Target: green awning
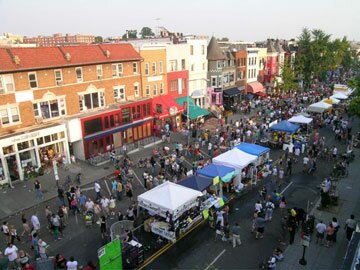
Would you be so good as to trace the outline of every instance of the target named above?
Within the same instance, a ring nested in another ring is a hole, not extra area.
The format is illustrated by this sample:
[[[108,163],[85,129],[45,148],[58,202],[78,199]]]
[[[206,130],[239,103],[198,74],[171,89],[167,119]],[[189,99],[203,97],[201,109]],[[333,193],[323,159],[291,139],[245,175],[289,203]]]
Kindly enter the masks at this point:
[[[189,102],[188,107],[189,105],[189,110],[190,118],[191,120],[195,119],[199,117],[208,115],[209,113],[207,110],[200,107],[196,105],[193,98],[189,97],[180,97],[182,98],[178,98],[175,100],[180,106],[184,106],[184,102],[185,103]],[[182,114],[187,115],[187,111],[186,111]]]

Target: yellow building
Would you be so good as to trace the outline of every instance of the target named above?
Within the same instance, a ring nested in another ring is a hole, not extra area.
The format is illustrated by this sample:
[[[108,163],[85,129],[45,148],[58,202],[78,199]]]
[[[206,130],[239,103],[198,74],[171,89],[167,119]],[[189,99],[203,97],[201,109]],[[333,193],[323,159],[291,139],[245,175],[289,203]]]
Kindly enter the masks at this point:
[[[257,48],[258,50],[258,73],[259,75],[258,80],[261,82],[265,81],[264,80],[264,74],[266,66],[267,56],[267,48]]]

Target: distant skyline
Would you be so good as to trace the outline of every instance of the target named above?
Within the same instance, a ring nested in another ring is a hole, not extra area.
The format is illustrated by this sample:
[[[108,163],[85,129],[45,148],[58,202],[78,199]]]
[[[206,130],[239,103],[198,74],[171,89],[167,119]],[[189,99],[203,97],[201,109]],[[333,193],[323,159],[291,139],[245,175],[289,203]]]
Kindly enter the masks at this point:
[[[224,0],[220,1],[206,0],[184,0],[180,1],[162,0],[139,0],[135,1],[121,0],[63,0],[59,1],[51,0],[0,0],[0,34],[7,32],[28,36],[49,35],[56,33],[85,34],[92,34],[106,37],[123,35],[127,29],[134,29],[139,31],[144,26],[151,27],[155,33],[157,26],[163,26],[170,31],[210,36],[214,35],[218,38],[227,37],[231,40],[253,41],[264,40],[268,38],[297,38],[304,27],[321,29],[335,38],[341,38],[346,35],[349,40],[360,41],[360,32],[358,28],[360,21],[358,14],[360,10],[360,0],[304,0],[300,1],[282,0]]]

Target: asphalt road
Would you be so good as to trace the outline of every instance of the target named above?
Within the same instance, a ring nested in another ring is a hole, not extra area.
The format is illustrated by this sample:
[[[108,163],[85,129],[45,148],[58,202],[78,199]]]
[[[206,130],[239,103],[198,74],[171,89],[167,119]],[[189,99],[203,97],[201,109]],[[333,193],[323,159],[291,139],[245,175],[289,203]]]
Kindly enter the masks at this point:
[[[204,269],[210,264],[219,269],[251,269],[256,268],[261,260],[268,256],[277,245],[279,226],[279,213],[276,209],[273,221],[266,226],[264,239],[256,240],[254,235],[250,233],[251,223],[251,217],[255,202],[258,198],[258,192],[256,187],[249,193],[231,203],[230,223],[239,222],[241,226],[241,234],[243,245],[233,250],[230,244],[221,242],[214,242],[214,232],[205,225],[192,232],[189,236],[182,240],[148,266],[149,269]],[[64,231],[65,235],[62,240],[55,242],[46,228],[46,221],[44,211],[46,205],[50,205],[51,209],[56,209],[59,201],[55,199],[46,203],[42,203],[35,208],[28,209],[25,213],[29,220],[32,213],[37,213],[43,228],[41,238],[50,244],[49,253],[53,255],[60,253],[67,257],[74,256],[83,265],[88,259],[97,260],[97,249],[102,246],[99,228],[95,225],[89,229],[84,226],[84,218],[81,214],[74,217],[70,212],[69,224]],[[328,163],[320,162],[317,171],[314,176],[305,175],[295,165],[294,174],[282,188],[288,186],[284,193],[290,206],[306,208],[308,199],[312,205],[318,197],[317,186],[329,172],[331,168]],[[142,181],[142,174],[144,170],[134,166],[134,177],[133,181],[134,191],[134,198],[145,191]],[[152,146],[130,155],[131,159],[136,163],[140,157],[151,157]],[[9,218],[8,222],[15,225],[19,233],[21,233],[20,215]],[[100,181],[104,194],[109,194],[110,181],[105,178]],[[87,196],[95,197],[92,183],[83,189]],[[131,202],[125,199],[116,206],[124,211]],[[33,254],[28,243],[24,244],[15,242],[19,249],[24,249]],[[174,149],[175,140],[186,141],[180,134],[176,134],[176,138],[170,148]],[[186,167],[190,170],[192,159],[187,157]],[[0,242],[0,249],[5,250],[4,241]],[[278,151],[272,151],[271,156],[279,156]],[[268,190],[272,189],[271,183],[267,180]],[[321,132],[328,135],[329,131],[325,129]],[[333,137],[331,133],[329,137],[329,144]],[[110,220],[109,225],[116,220]]]

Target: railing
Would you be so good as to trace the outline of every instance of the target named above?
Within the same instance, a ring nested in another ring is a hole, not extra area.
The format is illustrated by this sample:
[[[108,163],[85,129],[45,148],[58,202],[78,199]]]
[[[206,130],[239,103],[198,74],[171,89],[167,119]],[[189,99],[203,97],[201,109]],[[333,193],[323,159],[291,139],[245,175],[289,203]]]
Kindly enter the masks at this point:
[[[126,150],[122,147],[115,148],[111,151],[115,151],[115,156],[118,157],[123,156],[124,154],[143,147],[152,143],[155,143],[159,138],[155,136],[150,136],[134,142],[126,144]],[[88,159],[87,160],[90,164],[94,166],[98,166],[106,162],[110,161],[110,151],[106,152],[97,154],[92,156]]]

